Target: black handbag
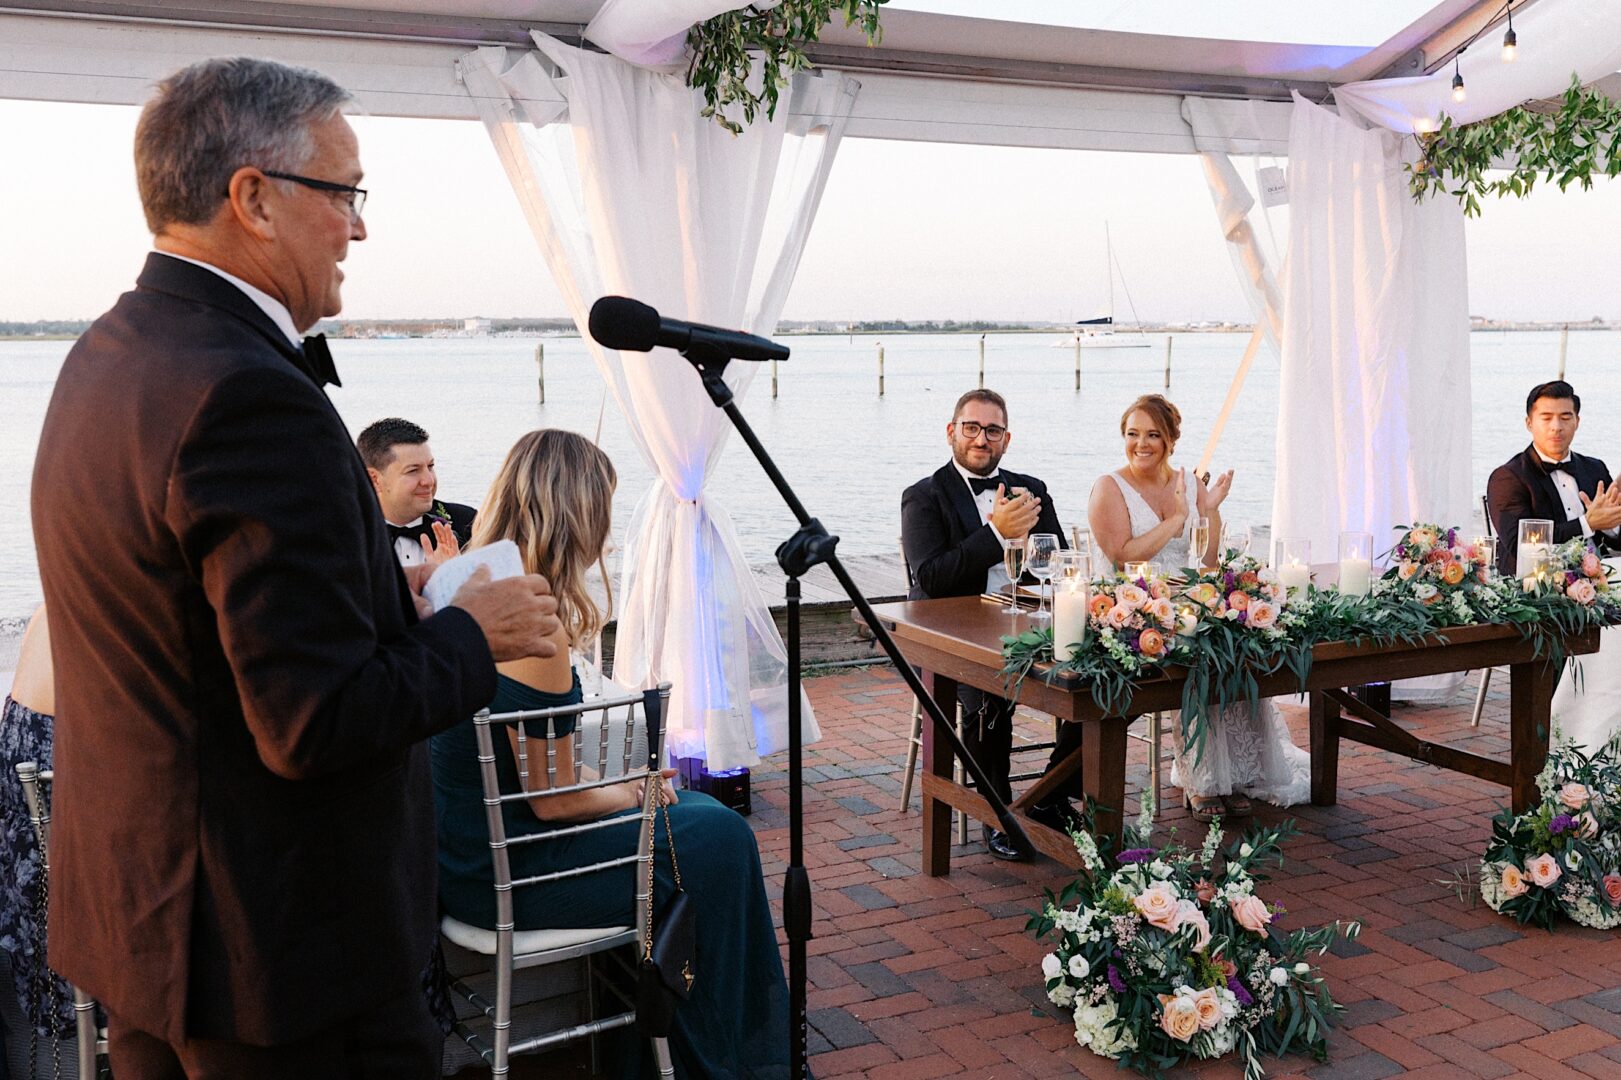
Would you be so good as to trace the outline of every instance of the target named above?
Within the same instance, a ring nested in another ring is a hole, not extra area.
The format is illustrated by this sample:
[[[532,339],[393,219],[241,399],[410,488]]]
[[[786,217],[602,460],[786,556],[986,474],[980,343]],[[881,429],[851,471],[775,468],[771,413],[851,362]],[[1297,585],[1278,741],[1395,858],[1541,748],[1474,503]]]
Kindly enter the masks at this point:
[[[647,907],[643,954],[638,970],[636,1005],[637,1029],[644,1037],[661,1038],[670,1035],[677,1006],[688,998],[697,978],[696,910],[682,886],[662,780],[654,774],[648,782],[656,783],[670,851],[675,888],[655,934],[651,900]],[[647,895],[653,896],[653,861],[650,857],[647,866]]]

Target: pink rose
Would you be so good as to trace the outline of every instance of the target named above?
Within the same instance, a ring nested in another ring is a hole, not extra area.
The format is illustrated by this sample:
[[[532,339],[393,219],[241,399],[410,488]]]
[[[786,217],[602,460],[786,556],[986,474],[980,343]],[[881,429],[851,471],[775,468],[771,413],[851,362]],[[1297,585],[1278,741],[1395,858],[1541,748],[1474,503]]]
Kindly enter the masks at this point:
[[[1163,995],[1159,996],[1162,1007],[1160,1025],[1167,1035],[1178,1041],[1188,1042],[1201,1028],[1199,1010],[1192,996]]]
[[[1561,876],[1562,872],[1557,862],[1551,854],[1544,853],[1527,861],[1525,865],[1526,874],[1532,884],[1542,888],[1551,887]]]
[[[1248,610],[1248,623],[1252,628],[1264,630],[1271,628],[1275,625],[1279,614],[1277,605],[1265,600],[1255,600],[1250,603]]]
[[[1581,566],[1583,574],[1590,578],[1602,576],[1603,566],[1597,554],[1588,551],[1583,557]]]
[[[1116,604],[1107,612],[1106,621],[1109,627],[1117,630],[1125,627],[1131,620],[1134,614],[1131,608],[1123,604]]]
[[[1228,608],[1232,610],[1242,611],[1248,607],[1250,600],[1247,594],[1239,590],[1235,590],[1228,594],[1226,600]]]
[[[1584,606],[1591,606],[1596,601],[1596,590],[1591,580],[1584,578],[1580,578],[1566,588],[1566,595],[1575,602]]]
[[[1418,564],[1404,561],[1398,565],[1398,572],[1400,579],[1405,580],[1411,579],[1417,572],[1419,568]]]
[[[1133,610],[1142,608],[1149,598],[1147,593],[1141,588],[1133,584],[1123,584],[1115,592],[1117,604]]]
[[[1256,896],[1252,895],[1234,902],[1232,906],[1233,917],[1242,927],[1256,933],[1265,935],[1271,921],[1271,913],[1266,904]]]
[[[1556,797],[1565,807],[1573,811],[1583,810],[1588,804],[1590,797],[1590,793],[1586,785],[1576,782],[1568,782],[1562,786]]]
[[[1501,885],[1506,898],[1511,899],[1523,895],[1529,891],[1529,886],[1519,868],[1511,864],[1503,867],[1501,878]]]
[[[1151,597],[1155,599],[1169,599],[1172,594],[1172,590],[1169,582],[1161,579],[1156,579],[1149,583],[1148,590]]]
[[[1218,1026],[1222,1021],[1222,1010],[1215,988],[1207,987],[1191,996],[1195,1005],[1201,1030],[1210,1030]]]
[[[1145,612],[1159,622],[1162,627],[1170,628],[1176,625],[1177,620],[1175,608],[1171,601],[1166,598],[1154,598],[1145,607]]]
[[[1133,903],[1146,922],[1165,930],[1170,931],[1175,930],[1178,899],[1170,886],[1162,881],[1151,886],[1133,898]]]
[[[1206,916],[1201,912],[1197,903],[1186,898],[1178,901],[1173,920],[1172,932],[1176,932],[1186,926],[1193,926],[1197,932],[1194,947],[1195,951],[1202,952],[1209,946],[1212,934]]]
[[[1621,874],[1615,873],[1609,873],[1604,876],[1602,883],[1606,899],[1612,907],[1621,906]]]

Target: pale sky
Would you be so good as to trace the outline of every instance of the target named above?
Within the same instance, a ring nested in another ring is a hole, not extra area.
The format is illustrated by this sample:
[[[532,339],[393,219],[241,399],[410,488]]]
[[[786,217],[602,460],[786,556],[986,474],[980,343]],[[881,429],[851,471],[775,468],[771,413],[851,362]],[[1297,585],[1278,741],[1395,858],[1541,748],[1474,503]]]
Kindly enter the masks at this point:
[[[1066,320],[1102,312],[1106,295],[1101,248],[1106,221],[1137,313],[1145,320],[1248,319],[1196,158],[1189,156],[995,148],[847,139],[841,147],[784,318],[854,318]],[[481,125],[474,122],[355,117],[370,196],[365,212],[370,238],[350,249],[343,315],[354,318],[561,316],[564,309]],[[0,321],[93,318],[129,287],[150,244],[136,198],[130,152],[136,108],[0,100]],[[1621,186],[1600,180],[1592,192],[1545,190],[1526,200],[1489,201],[1483,217],[1468,224],[1471,312],[1498,317],[1547,320],[1621,316],[1615,285],[1621,276]],[[1130,319],[1125,293],[1116,286],[1116,318]],[[1287,213],[1274,217],[1280,249],[1286,239]]]

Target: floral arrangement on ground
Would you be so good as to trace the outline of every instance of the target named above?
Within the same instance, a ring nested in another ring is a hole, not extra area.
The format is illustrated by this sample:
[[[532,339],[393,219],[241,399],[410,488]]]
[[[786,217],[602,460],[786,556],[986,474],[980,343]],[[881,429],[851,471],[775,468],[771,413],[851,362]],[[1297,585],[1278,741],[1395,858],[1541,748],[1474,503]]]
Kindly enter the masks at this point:
[[[1044,908],[1027,926],[1040,939],[1056,934],[1056,946],[1041,962],[1048,999],[1072,1013],[1078,1043],[1151,1077],[1191,1059],[1215,1059],[1236,1051],[1243,1058],[1246,1080],[1263,1076],[1262,1056],[1302,1052],[1325,1061],[1327,1028],[1340,1010],[1310,958],[1324,953],[1339,936],[1351,941],[1361,929],[1356,923],[1295,930],[1284,938],[1276,927],[1287,912],[1262,898],[1256,887],[1268,878],[1259,868],[1270,860],[1282,864],[1281,842],[1294,832],[1292,823],[1255,829],[1221,854],[1222,830],[1214,824],[1196,854],[1172,845],[1156,849],[1145,843],[1152,821],[1145,816],[1131,829],[1112,873],[1088,831],[1072,832],[1084,872],[1058,895],[1046,892]]]
[[[1481,861],[1479,886],[1482,897],[1493,910],[1512,916],[1521,924],[1532,924],[1552,930],[1559,915],[1584,926],[1606,929],[1621,926],[1621,734],[1590,756],[1556,736],[1556,744],[1538,781],[1541,804],[1519,816],[1506,809],[1492,820],[1492,836]]]
[[[1019,683],[1040,665],[1047,681],[1072,676],[1088,683],[1097,707],[1115,715],[1129,715],[1133,693],[1146,681],[1177,667],[1185,669],[1181,721],[1188,744],[1201,748],[1206,718],[1215,704],[1257,700],[1259,678],[1287,669],[1305,686],[1315,645],[1336,641],[1360,644],[1415,643],[1430,637],[1444,642],[1447,628],[1477,624],[1513,625],[1556,665],[1563,662],[1563,638],[1590,628],[1621,624],[1621,602],[1595,549],[1580,537],[1553,550],[1550,565],[1526,579],[1493,576],[1485,544],[1461,541],[1458,529],[1424,523],[1400,527],[1388,568],[1365,597],[1312,586],[1284,591],[1275,572],[1248,555],[1229,549],[1213,569],[1186,568],[1175,577],[1101,577],[1088,582],[1086,633],[1082,642],[1064,642],[1069,659],[1055,661],[1052,630],[1043,627],[1003,637],[1004,676],[1014,697]]]

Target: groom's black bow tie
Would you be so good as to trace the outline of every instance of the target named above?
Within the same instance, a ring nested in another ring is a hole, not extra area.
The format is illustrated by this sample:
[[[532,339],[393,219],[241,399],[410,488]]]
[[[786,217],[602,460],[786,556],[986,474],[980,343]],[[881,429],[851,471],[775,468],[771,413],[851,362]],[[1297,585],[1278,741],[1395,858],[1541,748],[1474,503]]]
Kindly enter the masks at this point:
[[[977,495],[986,491],[995,491],[997,487],[1005,482],[1000,473],[989,477],[972,476],[967,479],[973,493]]]
[[[302,354],[306,368],[319,386],[331,385],[341,387],[341,382],[339,378],[324,333],[303,338]]]
[[[432,537],[432,523],[427,517],[423,517],[417,524],[408,526],[399,526],[385,521],[385,525],[388,531],[391,541],[406,539],[418,544],[422,536]]]
[[[1537,458],[1538,463],[1546,475],[1551,475],[1557,472],[1570,473],[1569,467],[1572,460],[1568,458],[1563,461],[1555,462],[1548,461],[1540,457],[1540,454]]]

